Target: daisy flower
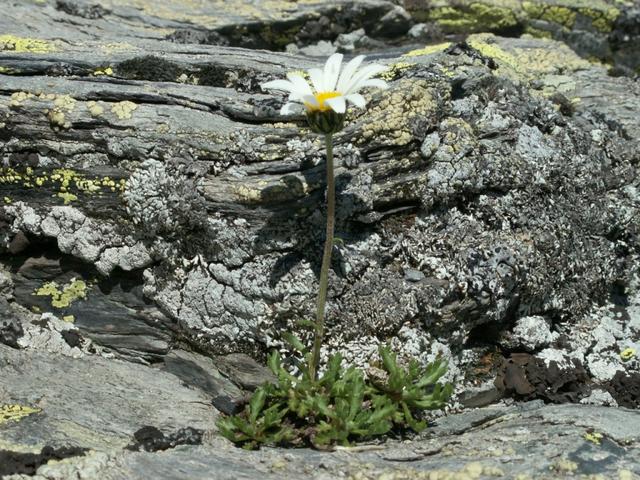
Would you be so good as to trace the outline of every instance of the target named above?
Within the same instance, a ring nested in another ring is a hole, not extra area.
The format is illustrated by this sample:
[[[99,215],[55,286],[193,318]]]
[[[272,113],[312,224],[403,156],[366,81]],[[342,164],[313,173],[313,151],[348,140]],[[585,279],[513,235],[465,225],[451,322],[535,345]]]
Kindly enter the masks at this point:
[[[357,56],[350,61],[342,68],[343,54],[335,54],[329,57],[323,69],[315,68],[308,70],[309,82],[298,72],[287,74],[287,80],[275,80],[262,84],[262,89],[273,89],[289,92],[288,102],[282,107],[280,113],[284,115],[300,113],[306,110],[307,114],[330,111],[340,115],[345,114],[348,102],[359,108],[364,108],[366,104],[365,98],[359,92],[362,88],[372,87],[384,89],[388,86],[384,80],[372,78],[388,68],[378,64],[371,64],[360,68],[365,56]]]

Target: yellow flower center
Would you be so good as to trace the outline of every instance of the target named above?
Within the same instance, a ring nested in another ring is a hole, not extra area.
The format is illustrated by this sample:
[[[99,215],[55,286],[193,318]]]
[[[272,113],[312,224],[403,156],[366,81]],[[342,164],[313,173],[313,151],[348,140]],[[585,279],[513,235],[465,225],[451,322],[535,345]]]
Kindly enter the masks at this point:
[[[314,94],[314,96],[319,105],[319,106],[314,105],[309,103],[305,103],[306,108],[310,111],[325,111],[330,110],[331,107],[324,102],[329,99],[341,96],[341,93],[334,91],[329,92],[319,92]]]

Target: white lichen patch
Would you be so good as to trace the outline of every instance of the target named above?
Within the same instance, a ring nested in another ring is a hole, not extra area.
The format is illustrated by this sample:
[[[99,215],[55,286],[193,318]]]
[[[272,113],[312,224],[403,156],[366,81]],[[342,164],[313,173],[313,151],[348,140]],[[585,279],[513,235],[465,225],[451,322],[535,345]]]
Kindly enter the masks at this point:
[[[98,103],[94,101],[91,101],[87,103],[87,109],[88,109],[91,116],[95,118],[101,116],[104,112],[104,108]]]
[[[118,119],[123,120],[127,119],[131,119],[134,111],[138,108],[137,104],[130,101],[123,101],[112,105],[111,112],[116,115]]]
[[[32,93],[21,91],[17,92],[15,92],[11,95],[10,106],[11,107],[18,107],[22,105],[26,100],[35,97]]]

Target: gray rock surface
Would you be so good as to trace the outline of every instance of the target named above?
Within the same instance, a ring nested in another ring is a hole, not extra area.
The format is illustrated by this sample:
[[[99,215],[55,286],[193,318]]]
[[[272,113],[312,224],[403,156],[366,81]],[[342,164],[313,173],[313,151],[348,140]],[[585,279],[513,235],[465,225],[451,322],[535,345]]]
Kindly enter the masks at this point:
[[[150,367],[89,356],[71,361],[61,361],[59,357],[33,352],[24,354],[1,346],[4,360],[0,379],[4,401],[29,405],[43,410],[18,420],[0,425],[0,446],[19,451],[31,451],[44,444],[57,445],[68,444],[92,448],[87,454],[41,466],[35,476],[10,475],[3,478],[14,480],[31,478],[42,480],[77,478],[86,480],[109,479],[239,479],[270,478],[428,479],[530,478],[535,479],[594,478],[587,475],[599,475],[603,478],[636,479],[640,473],[640,413],[626,409],[576,405],[546,406],[539,401],[513,406],[496,406],[453,414],[436,420],[421,436],[405,441],[391,440],[381,443],[328,452],[300,449],[265,448],[257,453],[238,449],[217,435],[213,424],[216,415],[199,386],[182,386],[177,377]],[[132,451],[122,448],[133,443],[133,434],[142,425],[154,425],[167,435],[182,427],[194,427],[204,432],[199,445],[180,445],[161,451]],[[17,381],[17,375],[30,380],[26,383]]]
[[[640,175],[640,90],[639,77],[640,4],[633,2],[554,0],[535,2],[484,0],[391,2],[382,0],[237,2],[40,0],[7,3],[0,18],[0,465],[21,479],[319,478],[379,479],[574,478],[639,478],[640,384]],[[314,56],[336,51],[363,53],[388,66],[389,91],[367,93],[368,109],[349,113],[346,130],[336,137],[338,236],[330,282],[325,355],[339,349],[351,363],[368,367],[380,343],[390,343],[400,356],[426,362],[441,354],[451,361],[447,379],[458,383],[456,401],[421,437],[332,452],[270,448],[250,453],[235,448],[215,433],[216,409],[234,411],[248,392],[271,377],[261,364],[269,348],[286,350],[280,334],[313,315],[321,248],[324,153],[321,140],[304,129],[301,118],[278,116],[283,97],[262,92],[259,83],[316,65]],[[71,446],[70,458],[39,467],[36,476],[20,476],[15,468],[27,453]],[[506,397],[582,403],[577,405],[518,404]]]
[[[25,451],[39,449],[47,445],[70,445],[103,451],[113,448],[122,448],[130,443],[134,432],[144,425],[152,425],[165,431],[173,431],[186,426],[202,429],[213,429],[216,414],[205,392],[185,386],[179,377],[161,370],[118,360],[89,355],[79,358],[34,351],[20,351],[0,345],[0,403],[27,406],[42,410],[16,422],[3,422],[0,426],[0,437],[3,449]],[[219,392],[235,392],[233,385],[221,378],[214,379]]]
[[[280,331],[313,314],[322,231],[323,153],[320,140],[298,129],[295,118],[279,118],[280,98],[260,92],[259,82],[314,64],[305,56],[139,39],[120,46],[88,39],[64,26],[68,41],[24,39],[0,54],[0,65],[4,70],[0,104],[3,168],[2,175],[4,260],[11,267],[16,303],[38,312],[73,318],[82,335],[109,351],[143,362],[159,361],[177,340],[212,354],[245,353],[261,360],[269,348],[281,345]],[[366,366],[381,342],[391,341],[401,354],[427,360],[440,351],[453,358],[452,377],[477,378],[469,372],[486,352],[480,346],[497,342],[490,332],[510,332],[519,319],[543,314],[551,323],[546,358],[560,360],[569,354],[561,332],[578,331],[592,321],[596,306],[605,302],[625,313],[613,320],[623,337],[588,352],[600,339],[586,340],[580,359],[598,383],[608,383],[618,371],[633,373],[638,365],[616,360],[621,344],[630,342],[628,302],[638,252],[638,115],[640,104],[637,81],[609,76],[605,68],[589,63],[558,42],[530,38],[508,39],[480,33],[457,46],[449,43],[386,57],[391,90],[371,96],[368,111],[351,113],[347,128],[337,138],[338,234],[344,241],[337,247],[328,308],[328,351],[340,347],[350,361]],[[53,11],[45,5],[30,12],[43,23]],[[29,242],[19,254],[8,254],[18,237]],[[28,267],[40,257],[56,259],[51,267]],[[107,18],[80,18],[104,29]]]

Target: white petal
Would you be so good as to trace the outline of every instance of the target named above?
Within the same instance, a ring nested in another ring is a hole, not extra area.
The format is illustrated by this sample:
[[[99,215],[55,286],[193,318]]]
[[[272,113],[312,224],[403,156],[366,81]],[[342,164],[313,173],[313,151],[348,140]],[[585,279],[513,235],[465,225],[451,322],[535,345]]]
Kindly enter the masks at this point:
[[[325,91],[323,82],[324,80],[324,75],[322,70],[318,68],[313,68],[308,71],[310,77],[314,88],[316,92],[321,92]]]
[[[319,108],[320,106],[319,102],[317,100],[314,95],[305,95],[299,100],[307,104],[311,105],[314,107]]]
[[[335,90],[336,85],[340,72],[343,56],[342,54],[337,53],[330,56],[325,65],[324,72],[324,79],[323,83],[324,91],[330,92]]]
[[[366,106],[366,101],[364,97],[362,95],[355,93],[356,94],[352,94],[345,96],[345,99],[356,106],[356,107],[363,108]]]
[[[362,87],[360,83],[370,79],[372,77],[387,70],[388,67],[381,65],[375,64],[371,64],[373,65],[368,65],[360,70],[356,75],[354,75],[349,83],[346,87],[345,94],[354,93]]]
[[[339,97],[336,97],[325,100],[325,103],[329,105],[333,111],[334,110],[337,113],[345,113],[346,109],[346,106],[345,97],[341,96],[337,96]]]
[[[369,87],[376,88],[385,89],[389,88],[387,82],[381,79],[369,79],[360,83],[360,88],[364,88]]]
[[[299,74],[295,73],[288,73],[287,77],[296,88],[291,92],[297,94],[298,98],[304,95],[312,95],[312,91],[310,86],[308,82]]]
[[[294,91],[295,87],[293,83],[289,81],[279,79],[281,80],[275,80],[271,81],[261,84],[261,87],[263,90],[268,89],[272,89],[281,90],[289,92]]]
[[[304,110],[304,106],[299,103],[289,102],[283,105],[280,111],[281,116],[282,115],[292,115],[300,113]]]
[[[356,57],[349,61],[342,71],[337,84],[336,91],[340,92],[344,92],[346,90],[344,88],[348,83],[365,58],[364,54]]]

